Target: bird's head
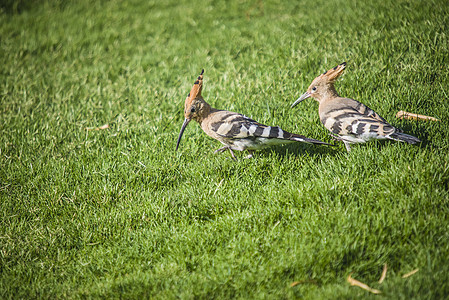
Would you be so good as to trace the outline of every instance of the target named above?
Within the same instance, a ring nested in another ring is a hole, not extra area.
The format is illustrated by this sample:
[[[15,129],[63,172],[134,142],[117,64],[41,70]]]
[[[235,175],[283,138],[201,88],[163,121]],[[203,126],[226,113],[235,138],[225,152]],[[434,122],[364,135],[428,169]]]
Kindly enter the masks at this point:
[[[334,84],[337,79],[343,72],[346,66],[346,62],[344,62],[325,72],[314,79],[308,88],[308,90],[303,94],[292,104],[292,108],[302,101],[310,97],[312,97],[319,102],[323,99],[327,97],[334,96],[338,96],[337,92],[335,91]]]
[[[203,78],[204,68],[200,75],[199,75],[185,101],[185,105],[184,112],[185,119],[180,132],[176,146],[176,150],[178,149],[180,142],[182,136],[186,127],[191,120],[195,120],[201,123],[203,119],[207,116],[210,110],[210,105],[206,102],[204,100],[201,94],[203,82]]]

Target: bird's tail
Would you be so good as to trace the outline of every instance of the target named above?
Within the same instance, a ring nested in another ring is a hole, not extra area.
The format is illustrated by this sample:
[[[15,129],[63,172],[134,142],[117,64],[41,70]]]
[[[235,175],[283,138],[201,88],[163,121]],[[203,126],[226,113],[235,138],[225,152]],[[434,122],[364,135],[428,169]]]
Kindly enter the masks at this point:
[[[396,141],[400,141],[405,142],[409,144],[415,144],[421,142],[418,138],[415,137],[404,133],[398,132],[394,132],[387,137]]]
[[[305,142],[307,143],[324,145],[333,146],[335,145],[333,145],[319,140],[308,138],[304,136],[296,134],[292,134],[292,135],[289,139],[293,141]]]

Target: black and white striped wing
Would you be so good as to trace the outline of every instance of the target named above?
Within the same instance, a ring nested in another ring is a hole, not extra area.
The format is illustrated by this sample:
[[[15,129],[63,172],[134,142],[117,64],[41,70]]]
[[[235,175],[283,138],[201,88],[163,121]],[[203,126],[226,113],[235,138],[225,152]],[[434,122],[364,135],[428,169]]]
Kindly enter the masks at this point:
[[[332,132],[337,134],[340,129],[343,133],[343,135],[352,135],[367,140],[375,138],[381,138],[391,134],[395,132],[396,128],[389,124],[385,122],[381,122],[377,120],[371,118],[361,117],[353,117],[345,120],[342,125],[346,127],[339,129],[337,122],[332,128]]]
[[[357,102],[357,104],[354,108],[357,112],[364,116],[375,119],[381,122],[382,123],[388,123],[387,121],[373,110],[364,104],[360,102],[350,99],[356,102]]]
[[[320,119],[324,126],[336,135],[345,136],[351,135],[349,136],[359,137],[363,139],[369,139],[376,138],[376,136],[382,137],[390,134],[396,131],[396,129],[377,113],[365,105],[352,99],[345,98],[340,100],[338,105],[322,113]]]
[[[285,139],[289,139],[292,134],[284,131],[278,127],[274,127],[261,124],[256,121],[245,116],[240,114],[233,114],[227,116],[221,120],[211,124],[211,129],[217,134],[225,138],[232,139],[240,139],[256,137],[271,138]]]
[[[379,121],[384,123],[388,123],[387,121],[373,110],[368,107],[362,103],[350,98],[340,98],[336,104],[332,103],[330,104],[329,108],[324,111],[320,116],[321,122],[325,125],[328,118],[336,119],[336,120],[344,118],[353,116],[371,118]]]
[[[352,99],[344,98],[339,112],[333,118],[334,123],[328,129],[334,133],[340,135],[345,140],[351,142],[362,142],[374,139],[389,139],[406,142],[412,144],[420,142],[418,138],[403,133],[403,131],[391,125],[387,121],[374,111],[365,105]]]

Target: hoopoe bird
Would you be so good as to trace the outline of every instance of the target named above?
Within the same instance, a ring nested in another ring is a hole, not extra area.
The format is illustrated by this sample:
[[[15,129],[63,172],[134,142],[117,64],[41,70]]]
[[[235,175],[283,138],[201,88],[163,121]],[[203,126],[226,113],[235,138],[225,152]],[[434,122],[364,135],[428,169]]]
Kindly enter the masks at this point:
[[[330,145],[324,142],[296,134],[285,131],[278,127],[267,126],[259,123],[241,114],[233,112],[212,108],[203,98],[201,94],[203,82],[203,74],[204,70],[200,73],[185,101],[185,106],[184,113],[185,119],[182,125],[177,142],[176,151],[178,148],[185,129],[191,120],[197,121],[205,133],[211,137],[221,142],[224,146],[213,153],[223,152],[229,150],[233,159],[236,159],[233,150],[241,151],[248,150],[250,154],[248,158],[252,157],[252,151],[262,149],[270,146],[295,142],[304,142],[308,143]]]
[[[337,79],[343,72],[346,66],[346,62],[343,63],[325,72],[313,80],[307,91],[303,94],[292,104],[291,109],[305,99],[312,97],[319,102],[319,115],[321,123],[331,132],[331,136],[338,140],[343,141],[348,152],[350,151],[350,144],[357,143],[364,143],[371,140],[379,139],[381,140],[386,139],[404,142],[411,144],[421,142],[418,138],[405,134],[401,130],[390,125],[387,121],[374,111],[362,103],[353,99],[340,97],[335,89],[334,84]]]

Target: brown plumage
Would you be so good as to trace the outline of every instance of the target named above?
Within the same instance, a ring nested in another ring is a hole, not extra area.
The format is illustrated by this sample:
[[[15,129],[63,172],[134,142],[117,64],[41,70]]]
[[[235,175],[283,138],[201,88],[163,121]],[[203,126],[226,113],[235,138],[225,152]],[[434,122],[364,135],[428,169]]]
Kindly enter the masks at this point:
[[[328,144],[324,142],[284,131],[280,128],[263,125],[241,114],[233,112],[212,108],[203,98],[201,94],[203,82],[203,70],[195,82],[185,101],[185,107],[184,112],[185,120],[183,124],[177,141],[176,150],[179,148],[180,141],[186,127],[191,120],[197,121],[205,133],[211,137],[221,142],[225,146],[214,152],[222,152],[228,149],[235,160],[233,150],[241,151],[248,150],[250,151],[262,149],[269,146],[283,144],[297,141],[315,144]]]
[[[334,84],[337,79],[343,72],[346,66],[345,62],[322,74],[314,79],[306,92],[292,104],[292,108],[300,102],[310,97],[312,97],[319,102],[319,115],[321,123],[333,134],[332,136],[337,139],[343,141],[348,152],[350,151],[350,144],[357,143],[364,143],[370,140],[377,139],[387,139],[406,142],[412,145],[421,141],[416,137],[402,133],[402,130],[396,128],[391,125],[377,113],[362,103],[353,99],[340,97],[335,89]]]

